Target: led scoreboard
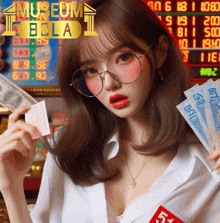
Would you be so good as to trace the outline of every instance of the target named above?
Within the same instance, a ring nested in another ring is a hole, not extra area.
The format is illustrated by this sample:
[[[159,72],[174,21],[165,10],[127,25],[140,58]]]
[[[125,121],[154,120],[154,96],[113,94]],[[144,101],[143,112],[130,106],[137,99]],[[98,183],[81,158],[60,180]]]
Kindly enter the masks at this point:
[[[192,75],[191,82],[203,82],[207,80],[207,78],[220,78],[220,1],[215,1],[211,0],[207,1],[196,0],[180,1],[166,1],[162,0],[160,1],[146,1],[148,5],[159,17],[166,25],[171,33],[177,38],[177,42],[183,54],[183,59],[187,66],[191,67]]]
[[[3,51],[3,55],[6,54],[7,56],[5,60],[7,66],[0,72],[15,83],[33,95],[60,95],[60,90],[58,86],[57,68],[58,58],[58,51],[60,44],[62,40],[45,38],[35,39],[21,38],[18,33],[18,26],[20,22],[25,20],[30,21],[38,21],[53,20],[50,15],[46,18],[42,17],[41,14],[36,18],[31,17],[31,13],[27,17],[27,11],[24,10],[26,4],[30,2],[36,7],[36,4],[41,4],[41,2],[48,3],[59,3],[55,0],[51,1],[38,1],[34,0],[24,1],[2,0],[1,5],[3,9],[6,9],[15,3],[15,8],[20,7],[20,11],[24,11],[18,15],[16,13],[16,20],[13,24],[13,29],[16,33],[16,36],[5,36],[5,43],[2,47]],[[63,20],[60,17],[59,20]],[[46,56],[46,59],[43,58]]]

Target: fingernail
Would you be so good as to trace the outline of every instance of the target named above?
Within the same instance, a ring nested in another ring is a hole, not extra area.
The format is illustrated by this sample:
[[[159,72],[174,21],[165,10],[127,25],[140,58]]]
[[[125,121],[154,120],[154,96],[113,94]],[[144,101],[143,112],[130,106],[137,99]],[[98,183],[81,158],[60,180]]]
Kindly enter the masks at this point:
[[[23,109],[22,112],[23,113],[24,113],[31,109],[31,107],[27,107]]]

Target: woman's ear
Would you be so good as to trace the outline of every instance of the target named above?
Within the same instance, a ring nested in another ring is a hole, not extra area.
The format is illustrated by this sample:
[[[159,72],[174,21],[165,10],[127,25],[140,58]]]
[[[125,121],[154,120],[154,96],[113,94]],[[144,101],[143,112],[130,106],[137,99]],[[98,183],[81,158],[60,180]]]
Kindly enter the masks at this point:
[[[167,58],[167,54],[169,47],[169,42],[168,38],[164,35],[161,35],[159,39],[159,43],[157,47],[156,48],[156,67],[157,69],[161,68],[161,67],[166,59]]]

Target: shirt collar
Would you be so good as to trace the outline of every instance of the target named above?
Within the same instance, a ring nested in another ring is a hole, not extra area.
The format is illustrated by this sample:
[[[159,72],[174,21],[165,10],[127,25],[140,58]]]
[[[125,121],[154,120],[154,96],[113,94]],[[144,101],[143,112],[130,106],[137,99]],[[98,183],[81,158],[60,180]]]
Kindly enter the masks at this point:
[[[119,132],[117,131],[115,132],[114,132],[105,146],[103,151],[104,157],[107,161],[108,161],[113,158],[118,154],[119,150]],[[196,145],[191,145],[190,148],[194,147],[194,149],[190,150],[190,153],[193,153],[189,156],[192,157],[196,157],[206,166],[208,170],[213,176],[217,182],[220,182],[220,175],[219,175],[214,172],[211,173],[211,165],[213,165],[213,162],[205,162],[206,158],[208,155],[207,151],[201,148],[199,150]],[[181,148],[185,148],[184,150],[186,150],[185,146],[184,145],[180,145],[180,148],[178,148],[178,152],[176,155],[176,157],[182,157],[181,152],[186,153],[186,151],[183,152]],[[194,165],[186,165],[188,166],[186,175],[190,176],[190,174],[193,170],[194,169]],[[186,161],[189,159],[187,158],[184,160]]]
[[[119,132],[117,131],[113,133],[113,134],[105,146],[103,151],[104,157],[107,160],[109,160],[113,158],[118,154],[119,148]]]

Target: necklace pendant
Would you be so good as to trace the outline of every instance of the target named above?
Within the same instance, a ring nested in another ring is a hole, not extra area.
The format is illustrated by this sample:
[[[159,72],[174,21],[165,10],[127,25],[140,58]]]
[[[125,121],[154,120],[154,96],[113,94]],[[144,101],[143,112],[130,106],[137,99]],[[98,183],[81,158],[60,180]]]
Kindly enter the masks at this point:
[[[134,188],[136,187],[136,183],[134,179],[133,181],[130,185]]]

